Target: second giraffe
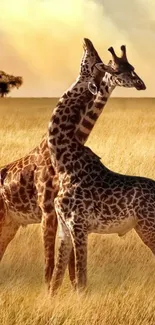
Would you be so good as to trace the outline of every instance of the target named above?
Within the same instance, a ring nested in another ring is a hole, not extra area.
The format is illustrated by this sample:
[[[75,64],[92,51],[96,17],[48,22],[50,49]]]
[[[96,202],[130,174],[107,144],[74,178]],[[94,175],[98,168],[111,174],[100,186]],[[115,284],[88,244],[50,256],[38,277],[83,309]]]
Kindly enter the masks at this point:
[[[71,250],[73,245],[75,255],[76,287],[79,289],[86,287],[87,271],[87,238],[89,233],[93,232],[106,234],[111,233],[116,233],[122,235],[134,228],[145,243],[155,252],[155,182],[149,179],[138,177],[128,176],[115,173],[102,164],[99,158],[88,148],[82,145],[77,140],[74,134],[75,122],[78,115],[83,108],[83,103],[88,100],[89,93],[86,89],[87,85],[85,80],[79,90],[78,83],[71,88],[60,100],[52,116],[49,126],[49,136],[48,143],[51,154],[51,161],[58,175],[59,181],[59,191],[54,202],[59,224],[61,228],[62,235],[57,262],[54,272],[51,288],[52,293],[61,285],[64,274],[69,258]],[[122,46],[123,58],[134,78],[136,75],[132,66],[130,66],[127,60],[125,46]],[[112,47],[111,49],[116,65],[119,60]],[[100,106],[101,94],[99,90],[96,100]],[[143,82],[139,80],[139,86],[142,90],[146,88]],[[65,114],[66,118],[64,123],[62,123],[61,116]],[[60,146],[59,142],[59,138],[64,139]],[[87,115],[89,116],[89,104]]]

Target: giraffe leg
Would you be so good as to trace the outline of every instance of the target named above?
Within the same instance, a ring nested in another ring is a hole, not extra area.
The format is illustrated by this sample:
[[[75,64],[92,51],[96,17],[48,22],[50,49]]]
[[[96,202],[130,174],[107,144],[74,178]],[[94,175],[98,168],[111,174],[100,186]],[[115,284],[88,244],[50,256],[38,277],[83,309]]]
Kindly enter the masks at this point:
[[[20,226],[20,225],[11,220],[7,214],[7,213],[3,197],[4,196],[0,195],[0,262],[2,258],[8,245],[15,235]]]
[[[55,244],[57,228],[57,218],[55,213],[54,210],[53,211],[51,214],[47,214],[47,213],[43,215],[42,225],[43,237],[44,248],[45,260],[45,281],[49,290],[49,287],[50,283],[54,268],[55,258]]]
[[[144,218],[144,222],[140,223],[136,225],[135,230],[139,236],[146,246],[148,246],[153,253],[154,255],[155,253],[155,224],[153,225],[151,221],[150,223],[147,219],[147,225],[145,220]]]
[[[0,242],[0,260],[1,260],[3,256],[8,245],[14,237],[16,234],[20,226],[20,225],[15,223],[11,221],[9,224],[2,223],[4,224],[2,225],[1,225]]]
[[[76,232],[76,229],[73,228],[72,232],[71,230],[71,235],[74,248],[75,260],[75,269],[76,283],[75,285],[77,290],[79,291],[83,290],[86,286],[87,282],[87,233],[83,232]]]
[[[54,271],[52,279],[50,286],[50,294],[53,295],[61,285],[62,283],[66,268],[69,261],[70,256],[72,248],[72,242],[70,234],[66,226],[62,224],[63,232],[61,228],[61,231],[62,237],[61,237],[58,249],[58,253],[57,260]]]
[[[54,268],[55,260],[55,244],[57,229],[57,218],[53,210],[53,213],[49,215],[44,215],[42,223],[43,237],[44,248],[45,260],[45,281],[47,285],[48,289],[49,289],[49,287],[53,272]],[[69,274],[70,280],[74,288],[75,286],[75,265],[74,250],[72,249],[69,260],[68,268],[69,270]]]
[[[75,287],[75,260],[74,249],[72,248],[70,256],[69,261],[68,267],[70,280],[73,287],[74,289]]]

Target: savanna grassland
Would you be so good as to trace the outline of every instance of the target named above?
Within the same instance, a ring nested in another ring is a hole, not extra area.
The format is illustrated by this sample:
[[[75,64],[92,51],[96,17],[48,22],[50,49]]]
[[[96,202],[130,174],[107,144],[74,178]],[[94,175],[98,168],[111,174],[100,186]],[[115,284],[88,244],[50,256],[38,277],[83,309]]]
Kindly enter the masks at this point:
[[[71,286],[69,282],[67,273],[62,287],[58,294],[50,300],[45,289],[43,273],[43,264],[44,260],[40,225],[31,225],[26,228],[22,228],[10,244],[4,256],[0,266],[0,325],[138,325],[155,325],[155,258],[149,250],[132,230],[121,239],[116,235],[89,235],[88,282],[87,291],[79,296],[71,290]],[[155,179],[155,99],[111,99],[95,127],[87,143],[102,159],[103,163],[113,170],[121,173],[146,176]],[[0,165],[10,162],[27,153],[41,141],[42,135],[46,132],[49,119],[56,100],[52,99],[15,99],[7,98],[0,100]]]

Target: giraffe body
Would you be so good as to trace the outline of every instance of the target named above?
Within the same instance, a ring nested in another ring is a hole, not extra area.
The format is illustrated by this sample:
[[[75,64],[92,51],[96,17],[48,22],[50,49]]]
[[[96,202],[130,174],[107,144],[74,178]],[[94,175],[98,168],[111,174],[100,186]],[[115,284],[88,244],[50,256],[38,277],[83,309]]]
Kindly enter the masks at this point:
[[[57,221],[53,205],[54,198],[56,190],[56,184],[53,186],[54,176],[54,170],[51,165],[50,160],[46,137],[45,137],[39,146],[34,149],[30,154],[6,166],[1,171],[2,175],[5,168],[7,171],[5,177],[0,180],[4,183],[0,188],[0,208],[2,212],[2,216],[0,224],[0,259],[2,258],[7,247],[16,234],[20,226],[24,226],[31,224],[39,223],[42,221],[43,215],[46,215],[46,222],[42,223],[44,241],[46,237],[45,256],[45,282],[48,284],[52,274],[54,266],[54,259],[55,239],[57,228]]]
[[[120,236],[124,235],[133,228],[137,231],[137,233],[143,241],[152,251],[155,255],[155,181],[143,177],[129,176],[115,173],[106,168],[92,152],[88,151],[86,147],[82,147],[74,143],[75,150],[73,156],[77,155],[77,160],[81,170],[76,170],[74,165],[72,170],[69,164],[65,169],[69,172],[60,175],[60,190],[55,200],[55,207],[59,222],[62,226],[64,234],[59,250],[59,256],[54,275],[54,279],[51,289],[53,292],[61,284],[66,264],[68,263],[68,256],[73,246],[75,251],[76,263],[76,269],[77,285],[78,289],[86,286],[87,244],[87,237],[89,233],[111,234],[116,233]]]
[[[54,175],[54,171],[51,166],[49,162],[49,155],[46,138],[44,138],[40,145],[34,149],[31,153],[24,157],[6,166],[5,167],[7,171],[2,189],[5,203],[7,206],[7,210],[12,220],[13,220],[21,225],[26,225],[36,223],[40,223],[42,215],[41,210],[38,203],[38,196],[39,188],[36,186],[43,186],[45,183],[41,178],[42,175],[47,173],[50,171],[52,177]]]
[[[96,119],[96,112],[92,114],[91,109],[91,97],[86,87],[88,81],[86,77],[83,81],[83,85],[79,87],[78,83],[71,88],[69,94],[68,92],[60,99],[49,124],[49,132],[48,143],[51,155],[51,160],[59,179],[59,190],[54,202],[59,224],[61,225],[61,231],[63,234],[60,244],[58,258],[53,277],[51,287],[51,292],[54,292],[61,284],[71,251],[73,244],[75,256],[76,284],[78,288],[85,287],[86,283],[87,253],[87,237],[90,232],[103,233],[116,233],[122,235],[132,228],[137,226],[142,216],[139,211],[143,206],[144,196],[148,194],[148,199],[147,204],[149,211],[155,196],[150,195],[152,189],[155,189],[153,181],[141,178],[117,174],[109,170],[101,163],[99,158],[88,148],[83,146],[76,138],[75,129],[76,127],[75,122],[78,115],[78,109],[83,110],[82,102],[86,104],[87,108],[82,127],[87,125],[91,129],[91,120]],[[98,94],[95,100],[95,108],[100,110],[103,105],[103,88],[108,93],[108,86],[101,80],[99,86]],[[145,86],[141,79],[134,73],[134,68],[129,65],[129,71],[130,77],[133,76],[137,89],[145,89]],[[62,116],[64,113],[66,124],[62,123]],[[59,144],[59,138],[63,139],[63,143]],[[128,65],[126,58],[124,63]],[[81,132],[81,138],[85,138]],[[125,55],[125,48],[122,53]],[[78,101],[75,100],[75,93]],[[116,64],[120,60],[115,60]],[[79,131],[84,133],[84,129]]]
[[[123,175],[113,172],[106,168],[92,152],[88,151],[86,147],[82,148],[78,144],[77,152],[78,162],[81,166],[80,167],[81,172],[75,169],[71,170],[69,165],[69,173],[61,174],[60,183],[60,190],[55,201],[56,206],[59,211],[59,217],[63,219],[71,230],[74,224],[78,227],[86,227],[88,233],[94,232],[99,233],[117,233],[120,235],[124,234],[129,230],[136,227],[140,221],[151,223],[155,225],[155,183],[153,180],[141,177]],[[69,181],[69,185],[66,184],[66,177]]]
[[[37,174],[42,166],[37,162],[41,158],[43,162],[42,167],[42,171],[47,168],[46,151],[41,152],[41,155],[39,155],[39,151],[46,142],[45,138],[40,145],[36,148],[28,155],[6,166],[5,167],[7,171],[5,178],[4,183],[1,189],[5,203],[7,207],[7,214],[9,214],[11,220],[25,226],[29,224],[40,223],[42,214],[38,202],[38,190],[36,184]],[[48,147],[47,152],[48,154]]]

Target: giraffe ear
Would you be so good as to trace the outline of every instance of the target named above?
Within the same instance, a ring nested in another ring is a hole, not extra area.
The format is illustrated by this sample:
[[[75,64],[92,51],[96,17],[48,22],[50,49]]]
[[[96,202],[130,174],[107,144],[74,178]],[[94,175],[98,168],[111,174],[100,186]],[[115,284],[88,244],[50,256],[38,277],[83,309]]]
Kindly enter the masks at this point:
[[[90,81],[88,84],[88,89],[93,95],[97,95],[97,91],[98,93],[97,88],[97,87],[94,81]]]
[[[105,73],[105,72],[112,73],[110,74],[115,74],[116,71],[114,70],[110,64],[106,65],[102,63],[97,63],[96,65],[95,63],[95,68],[100,71],[103,75],[104,77]]]
[[[107,65],[112,67],[113,63],[113,61],[111,60],[107,63],[109,64]]]

